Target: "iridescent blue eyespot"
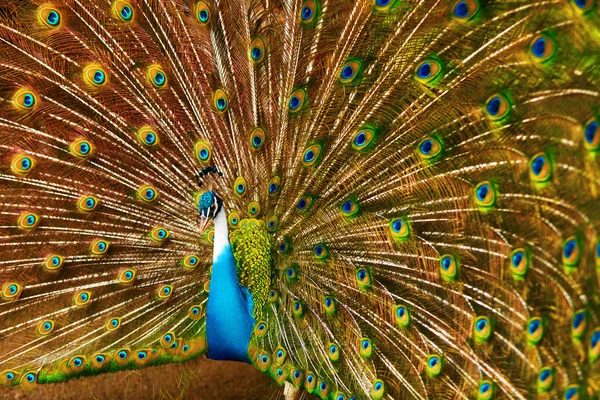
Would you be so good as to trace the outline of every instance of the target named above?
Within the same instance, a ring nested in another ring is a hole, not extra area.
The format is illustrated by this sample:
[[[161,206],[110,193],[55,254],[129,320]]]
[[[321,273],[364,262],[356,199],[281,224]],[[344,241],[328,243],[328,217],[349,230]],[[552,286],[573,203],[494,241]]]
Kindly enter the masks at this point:
[[[26,382],[33,383],[35,380],[35,375],[32,373],[28,373],[25,377],[25,379],[28,381]]]
[[[60,17],[59,13],[53,10],[49,12],[47,17],[46,20],[50,26],[57,26],[60,22]]]
[[[8,381],[14,380],[15,376],[12,372],[7,372],[5,376]]]
[[[300,106],[301,102],[301,101],[297,96],[293,96],[290,98],[289,105],[290,109],[294,110],[296,109]]]
[[[118,353],[118,357],[122,359],[125,359],[127,356],[127,352],[125,351],[121,351]]]
[[[120,13],[121,17],[125,20],[128,20],[132,18],[133,12],[130,6],[125,6],[121,9]]]
[[[539,37],[534,43],[532,47],[532,52],[534,56],[540,58],[544,56],[546,45],[546,39],[543,37]]]
[[[105,357],[102,355],[97,355],[95,358],[96,362],[101,363],[103,363],[105,361]]]
[[[313,15],[313,11],[310,7],[306,6],[305,5],[302,9],[301,13],[302,19],[306,21],[311,19],[312,15]]]
[[[429,78],[431,74],[431,65],[429,62],[425,62],[418,68],[417,73],[420,78],[425,79]]]
[[[155,76],[154,77],[154,83],[159,86],[161,86],[165,83],[166,79],[165,75],[161,72],[157,72]]]

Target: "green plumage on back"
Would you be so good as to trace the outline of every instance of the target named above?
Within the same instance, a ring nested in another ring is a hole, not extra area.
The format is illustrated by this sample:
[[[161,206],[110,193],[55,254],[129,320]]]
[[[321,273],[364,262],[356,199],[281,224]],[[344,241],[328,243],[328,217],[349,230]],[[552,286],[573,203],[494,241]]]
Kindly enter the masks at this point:
[[[265,229],[265,224],[263,220],[249,219],[244,219],[239,222],[239,228],[233,230],[230,235],[230,239],[233,250],[233,254],[236,261],[239,286],[247,287],[253,297],[254,305],[254,316],[258,315],[266,303],[271,283],[271,279],[273,264],[273,241],[272,237]]]

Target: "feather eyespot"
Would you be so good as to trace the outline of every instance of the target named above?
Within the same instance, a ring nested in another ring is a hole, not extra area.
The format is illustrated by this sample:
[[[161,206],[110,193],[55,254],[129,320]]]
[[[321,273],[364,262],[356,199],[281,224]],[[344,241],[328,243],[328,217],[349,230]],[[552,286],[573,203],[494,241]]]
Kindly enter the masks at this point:
[[[251,217],[255,217],[259,214],[261,210],[260,205],[258,202],[254,201],[249,203],[247,209],[248,213]]]
[[[69,360],[67,362],[67,366],[71,373],[72,372],[78,372],[82,370],[84,368],[86,360],[84,356],[79,355],[73,357]]]
[[[427,160],[431,160],[441,155],[443,148],[441,142],[437,138],[433,137],[428,137],[421,141],[417,146],[417,152],[419,156],[423,159]]]
[[[296,89],[292,93],[288,99],[288,109],[290,113],[295,113],[301,110],[305,104],[307,97],[306,91],[303,89]]]
[[[571,333],[573,338],[577,339],[581,339],[585,335],[588,324],[588,315],[586,309],[582,309],[577,311],[573,314],[571,328]]]
[[[436,354],[432,354],[428,356],[426,363],[426,370],[427,374],[431,377],[435,377],[441,374],[443,366],[443,358]]]
[[[199,162],[203,164],[207,164],[210,162],[212,155],[211,147],[209,142],[205,140],[199,140],[194,147],[194,153]]]
[[[365,268],[361,267],[356,270],[356,282],[360,289],[368,289],[371,285],[371,275],[369,271]]]
[[[75,156],[83,159],[89,157],[93,154],[95,149],[92,143],[86,139],[82,138],[78,138],[70,144],[69,149],[70,153]]]
[[[455,3],[452,9],[452,17],[457,20],[462,21],[467,21],[473,18],[478,12],[480,6],[478,0],[460,0]]]
[[[474,200],[476,205],[485,209],[491,208],[495,206],[497,198],[497,192],[495,186],[489,181],[485,181],[478,184],[474,189]]]
[[[588,355],[591,362],[593,363],[600,358],[600,327],[597,327],[592,334],[590,339],[590,343],[588,351]]]
[[[359,211],[359,206],[358,204],[355,200],[349,199],[345,201],[340,205],[340,211],[343,216],[348,217],[352,217],[357,215]]]
[[[30,389],[32,389],[37,383],[37,377],[38,377],[36,372],[28,372],[21,377],[20,384],[25,390]]]
[[[268,218],[266,226],[267,231],[272,232],[276,231],[279,226],[279,220],[277,216],[273,215]]]
[[[113,331],[117,329],[121,326],[121,318],[117,317],[115,317],[108,320],[105,325],[105,329],[108,331]]]
[[[307,167],[317,165],[320,161],[320,155],[323,147],[319,144],[315,144],[308,147],[304,152],[302,158],[302,164]]]
[[[403,305],[396,305],[394,311],[395,321],[397,326],[404,329],[408,327],[410,325],[411,319],[410,313],[407,307]]]
[[[356,132],[352,139],[351,145],[353,149],[358,151],[369,150],[370,146],[374,141],[375,137],[375,129],[367,127],[365,127]]]
[[[22,111],[30,111],[36,108],[39,102],[38,97],[34,92],[27,88],[21,88],[15,92],[12,98],[12,103],[17,110]]]
[[[149,126],[143,126],[137,131],[136,136],[139,143],[149,148],[156,147],[159,143],[159,137],[155,129]]]
[[[546,153],[540,152],[535,155],[530,159],[529,164],[530,169],[529,174],[531,180],[535,183],[544,183],[549,181],[552,177],[552,164]]]
[[[285,349],[280,346],[274,351],[273,356],[273,360],[276,364],[281,366],[285,362],[287,355],[287,351],[286,353]]]
[[[148,81],[150,85],[157,89],[161,89],[167,87],[167,77],[164,71],[160,65],[156,64],[152,64],[147,68],[146,72],[146,76]]]
[[[580,240],[578,236],[574,235],[569,237],[563,242],[562,255],[562,259],[563,265],[567,268],[576,268],[581,258],[581,245]]]
[[[530,265],[530,257],[529,252],[525,249],[521,248],[517,248],[511,252],[509,259],[510,265],[510,269],[514,279],[519,280],[523,279],[527,275]]]
[[[267,334],[268,330],[268,326],[267,322],[263,321],[259,321],[256,325],[254,331],[254,335],[260,337],[264,336]]]
[[[90,252],[92,255],[99,256],[105,255],[108,251],[110,247],[110,242],[107,241],[102,239],[97,239],[92,242],[90,246]]]
[[[86,84],[92,87],[100,87],[104,85],[108,82],[107,74],[105,70],[100,64],[96,63],[92,63],[83,68],[83,79]]]
[[[101,353],[96,353],[91,357],[90,361],[91,367],[97,370],[103,368],[107,363],[110,359],[107,354]]]
[[[189,308],[188,314],[189,318],[196,321],[201,319],[202,315],[202,306],[198,305],[195,305]]]
[[[268,296],[268,301],[269,303],[273,303],[277,301],[279,298],[279,292],[276,290],[270,290]]]
[[[112,5],[112,12],[115,17],[123,22],[129,22],[133,20],[134,16],[134,11],[132,6],[128,2],[121,0],[115,0]]]
[[[92,211],[96,208],[98,204],[98,200],[96,197],[89,195],[82,195],[78,200],[77,204],[77,208],[81,211],[87,212]]]
[[[231,212],[228,216],[228,222],[233,228],[237,227],[240,221],[240,218],[237,212]]]
[[[23,288],[19,283],[13,282],[6,282],[2,287],[2,299],[6,301],[11,301],[15,300],[19,298],[22,292]]]
[[[197,19],[202,25],[206,25],[209,21],[210,17],[210,10],[207,4],[203,2],[197,2],[195,10],[195,14]]]
[[[233,190],[235,195],[239,197],[242,197],[246,192],[247,187],[245,179],[241,176],[238,176],[235,180],[233,186]]]
[[[493,331],[491,321],[488,317],[483,316],[479,316],[474,320],[473,329],[474,338],[477,343],[483,343],[488,341],[491,336]]]
[[[585,147],[590,151],[596,151],[600,150],[600,133],[598,120],[596,118],[592,118],[585,124],[583,128],[584,138]]]
[[[388,226],[393,240],[401,242],[405,241],[409,239],[411,233],[410,226],[406,218],[395,218],[390,220]]]
[[[511,111],[512,106],[508,96],[502,94],[494,94],[487,99],[485,104],[484,111],[487,116],[491,120],[495,122],[501,122],[507,118]]]
[[[316,22],[316,17],[320,11],[320,4],[318,0],[306,0],[302,5],[300,12],[300,18],[303,25],[309,25]]]
[[[316,387],[317,380],[315,375],[311,372],[307,372],[305,378],[304,383],[304,387],[308,393],[313,393]]]
[[[259,352],[256,357],[256,365],[260,371],[265,372],[266,372],[271,364],[271,357],[265,353],[263,352]]]
[[[136,270],[130,268],[124,269],[126,270],[121,271],[118,277],[119,282],[122,283],[132,283],[135,278],[136,274]]]
[[[600,239],[598,239],[595,246],[595,263],[597,268],[600,268]]]
[[[379,400],[384,397],[385,391],[385,385],[383,381],[379,379],[375,379],[373,383],[373,386],[370,392],[371,399],[375,400]]]
[[[219,113],[224,113],[227,109],[229,104],[228,103],[228,98],[226,92],[221,89],[217,89],[214,94],[213,97],[213,102],[215,107]]]
[[[323,260],[327,258],[329,254],[329,251],[326,244],[324,243],[319,243],[313,247],[313,251],[314,257],[318,260]]]
[[[265,45],[262,39],[258,38],[257,38],[252,41],[250,51],[250,55],[251,59],[254,63],[258,63],[262,61],[264,59],[265,53]]]
[[[0,384],[1,384],[5,386],[12,386],[16,384],[19,380],[20,374],[17,372],[13,370],[5,370],[0,373]]]
[[[282,254],[286,254],[290,251],[291,247],[291,244],[288,238],[286,236],[277,246],[277,250]]]
[[[191,270],[195,269],[198,265],[199,264],[199,260],[198,256],[194,255],[187,255],[182,261],[183,267]]]
[[[335,362],[339,361],[340,357],[340,350],[338,345],[334,343],[329,343],[328,348],[328,355],[330,360],[334,362]]]
[[[157,295],[160,300],[164,300],[169,299],[172,294],[173,290],[173,286],[171,285],[161,285],[157,290]]]
[[[176,341],[176,337],[174,333],[172,332],[167,332],[162,336],[160,340],[160,344],[162,347],[167,349],[172,347],[173,343],[177,342]]]
[[[530,318],[527,324],[526,333],[527,339],[529,344],[534,346],[538,344],[544,336],[545,330],[545,324],[543,319],[539,317]]]
[[[292,312],[295,317],[302,317],[304,312],[304,308],[302,302],[299,300],[294,300],[292,303]]]
[[[537,385],[539,393],[544,393],[549,391],[552,387],[554,383],[555,373],[554,368],[550,367],[545,367],[540,370],[538,377]]]
[[[296,205],[296,209],[300,212],[304,212],[309,210],[313,203],[313,199],[311,195],[307,195],[300,198]]]
[[[266,138],[265,131],[261,128],[257,128],[253,129],[250,135],[250,144],[252,149],[255,150],[260,150],[263,146],[265,142]]]
[[[457,256],[447,254],[440,257],[440,270],[441,276],[443,280],[449,282],[453,282],[457,279],[459,271],[459,261]]]
[[[352,84],[358,78],[362,71],[362,61],[359,59],[349,59],[340,70],[339,80],[341,84]]]
[[[114,361],[119,365],[123,365],[128,364],[131,353],[129,349],[125,348],[116,351],[114,358]]]
[[[435,86],[436,83],[438,83],[442,76],[443,70],[443,65],[441,61],[435,58],[428,58],[423,61],[416,66],[415,71],[415,79],[419,82],[428,86]]]
[[[171,233],[165,228],[160,226],[156,226],[158,227],[153,228],[151,232],[149,234],[149,238],[153,241],[159,244],[163,244],[166,240],[170,238]]]
[[[91,292],[86,290],[78,292],[74,295],[73,301],[74,305],[79,306],[84,306],[88,304],[91,298]]]
[[[328,399],[329,397],[330,385],[326,382],[322,380],[318,380],[320,381],[317,384],[317,390],[320,398],[324,399]]]
[[[38,8],[37,13],[37,19],[41,26],[53,29],[61,26],[62,20],[62,16],[59,10],[52,5],[43,5]]]
[[[298,280],[298,269],[297,264],[293,264],[285,270],[285,276],[287,281],[289,282],[293,282],[297,280]]]
[[[594,4],[594,0],[572,0],[573,4],[575,5],[576,9],[582,13],[586,13],[587,12],[591,9]]]
[[[554,56],[556,46],[554,40],[549,37],[545,35],[539,35],[532,40],[530,44],[530,53],[533,57],[536,62],[544,63],[550,60]]]
[[[569,385],[566,389],[564,393],[564,400],[579,400],[580,390],[579,385],[573,384],[574,385]]]
[[[64,258],[62,256],[58,255],[50,255],[45,259],[44,264],[44,268],[48,270],[53,271],[59,270],[62,266],[64,262]]]
[[[40,221],[40,217],[37,214],[29,212],[22,212],[18,218],[17,222],[17,226],[21,229],[29,232],[30,231],[37,227]]]
[[[154,201],[158,198],[159,194],[155,188],[147,184],[145,184],[139,187],[137,191],[137,197],[143,201],[149,203]]]
[[[299,389],[301,386],[303,382],[304,378],[304,373],[300,370],[296,368],[292,368],[290,372],[291,381],[295,388]]]
[[[268,186],[268,195],[273,196],[279,194],[281,189],[281,178],[278,176],[274,176],[269,182],[267,188]]]
[[[330,296],[325,296],[324,299],[323,303],[324,309],[326,313],[327,314],[331,316],[335,314],[337,309],[337,303],[334,297]]]
[[[373,348],[371,340],[368,338],[364,337],[360,339],[360,346],[359,353],[361,357],[367,359],[371,357],[373,352]]]
[[[488,400],[492,399],[495,392],[495,386],[493,382],[489,380],[483,380],[479,385],[477,400]]]
[[[397,0],[374,0],[374,7],[375,11],[387,11],[397,6]]]
[[[54,327],[54,321],[49,319],[43,321],[38,325],[37,330],[38,335],[44,336],[49,334],[53,331]]]
[[[21,154],[17,154],[11,161],[11,170],[15,175],[26,176],[32,170],[36,163],[32,157],[25,155]]]

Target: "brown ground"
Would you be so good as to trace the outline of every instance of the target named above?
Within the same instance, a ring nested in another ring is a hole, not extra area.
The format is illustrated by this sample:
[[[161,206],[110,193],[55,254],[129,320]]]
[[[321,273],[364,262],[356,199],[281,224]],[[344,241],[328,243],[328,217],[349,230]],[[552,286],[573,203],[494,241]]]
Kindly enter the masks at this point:
[[[33,392],[25,392],[19,388],[0,388],[0,399],[15,400],[55,400],[114,400],[177,400],[244,399],[253,400],[282,399],[278,394],[278,387],[272,384],[271,379],[251,366],[243,363],[214,361],[201,358],[181,364],[160,366],[137,371],[129,371],[73,380],[61,384],[39,385]]]

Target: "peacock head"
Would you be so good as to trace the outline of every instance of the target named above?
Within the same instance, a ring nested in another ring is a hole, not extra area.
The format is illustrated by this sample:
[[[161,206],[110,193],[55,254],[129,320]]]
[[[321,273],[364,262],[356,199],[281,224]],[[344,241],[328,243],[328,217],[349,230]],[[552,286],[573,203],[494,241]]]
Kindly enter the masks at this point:
[[[211,219],[214,219],[219,213],[222,209],[223,201],[212,191],[206,191],[201,195],[198,205],[198,209],[200,216],[200,232],[203,233]]]

